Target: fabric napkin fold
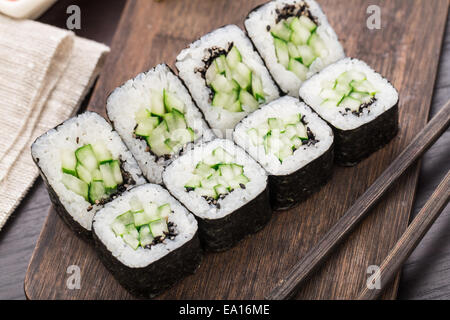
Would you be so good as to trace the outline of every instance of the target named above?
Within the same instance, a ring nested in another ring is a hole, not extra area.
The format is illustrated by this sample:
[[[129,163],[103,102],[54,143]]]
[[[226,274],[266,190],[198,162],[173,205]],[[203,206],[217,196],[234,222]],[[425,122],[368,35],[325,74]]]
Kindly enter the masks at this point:
[[[57,125],[75,113],[98,75],[110,48],[102,44],[77,37],[71,32],[29,20],[14,20],[0,15],[0,195],[0,230],[10,215],[26,194],[38,175],[38,171],[33,162],[30,153],[31,144],[38,136]]]

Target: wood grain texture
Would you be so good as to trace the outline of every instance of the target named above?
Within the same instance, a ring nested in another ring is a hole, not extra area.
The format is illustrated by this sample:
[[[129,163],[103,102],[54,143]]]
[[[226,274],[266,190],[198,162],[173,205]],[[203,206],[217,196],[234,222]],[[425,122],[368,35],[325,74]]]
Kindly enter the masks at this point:
[[[363,300],[376,299],[395,276],[404,262],[409,256],[438,217],[449,201],[450,195],[450,170],[418,214],[383,262],[372,281],[375,284],[378,280],[380,284],[379,290],[370,289],[367,285],[362,291],[358,297],[359,300]]]
[[[272,300],[290,299],[296,292],[313,273],[318,267],[322,265],[339,244],[343,242],[349,234],[380,200],[404,172],[422,156],[425,151],[448,129],[450,122],[450,99],[435,117],[420,131],[413,140],[363,194],[355,202],[318,242],[315,246],[302,257],[277,284],[266,298]],[[444,187],[441,186],[437,189],[441,192],[447,192],[447,183],[444,183]],[[411,227],[420,222],[423,218],[419,215]],[[435,194],[435,192],[431,198],[443,197],[441,193]],[[389,282],[385,282],[383,286],[384,289]],[[401,241],[405,235],[404,233],[399,241]],[[402,263],[408,256],[404,256]],[[392,273],[390,280],[395,276]],[[423,236],[416,240],[418,242]],[[410,248],[411,252],[415,246]]]
[[[367,2],[361,0],[343,1],[319,1],[340,38],[347,54],[364,60],[390,80],[400,92],[400,133],[390,144],[354,168],[336,168],[332,181],[318,193],[298,207],[289,211],[277,213],[267,227],[259,233],[243,241],[235,248],[224,253],[207,255],[197,273],[185,279],[159,298],[262,298],[283,274],[317,242],[424,126],[427,120],[448,6],[447,0],[429,2],[417,0],[373,1],[382,7],[382,29],[370,31],[365,26]],[[158,3],[143,0],[129,1],[113,43],[112,53],[91,101],[91,109],[104,113],[105,100],[109,92],[126,80],[164,60],[172,65],[177,52],[193,40],[216,27],[229,23],[241,24],[246,13],[253,6],[264,1],[187,0]],[[318,272],[302,289],[297,298],[341,299],[354,298],[365,282],[367,265],[379,264],[406,228],[413,201],[419,166],[415,166],[405,174],[372,213]],[[92,248],[71,234],[52,211],[42,233],[29,267],[25,284],[27,296],[33,299],[64,298],[106,299],[131,298],[114,280],[96,258]],[[65,285],[67,267],[73,264],[79,265],[82,273],[82,286],[80,290],[68,290]],[[397,282],[383,297],[395,298]]]

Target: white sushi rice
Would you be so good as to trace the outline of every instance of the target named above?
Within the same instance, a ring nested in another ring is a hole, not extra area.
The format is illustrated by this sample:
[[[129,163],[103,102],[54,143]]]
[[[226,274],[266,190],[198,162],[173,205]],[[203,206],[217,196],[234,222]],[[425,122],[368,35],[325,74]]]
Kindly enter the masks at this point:
[[[112,254],[116,258],[123,264],[132,268],[140,268],[145,267],[156,261],[185,244],[193,238],[197,230],[197,222],[192,214],[191,214],[161,186],[153,184],[146,184],[134,188],[126,192],[111,202],[105,205],[103,209],[99,210],[94,219],[93,226],[95,233],[100,240]],[[172,212],[169,216],[168,221],[174,223],[176,227],[176,235],[173,240],[165,239],[164,242],[154,245],[149,249],[139,247],[135,250],[125,243],[123,239],[115,234],[111,228],[111,225],[116,217],[130,210],[130,206],[129,202],[132,197],[137,197],[142,203],[153,202],[159,205],[169,204]]]
[[[187,153],[173,162],[163,173],[163,179],[165,184],[169,191],[195,215],[204,219],[217,219],[222,218],[238,209],[258,196],[262,191],[266,189],[267,181],[267,175],[263,168],[242,149],[229,140],[219,139],[215,140]],[[206,158],[211,157],[212,151],[221,146],[227,152],[234,157],[234,163],[244,166],[244,174],[250,181],[246,184],[245,189],[235,190],[222,199],[218,200],[218,204],[220,204],[220,209],[216,206],[208,203],[204,198],[194,191],[187,192],[184,186],[193,176],[193,172],[198,162],[202,161]]]
[[[318,57],[310,66],[307,75],[307,79],[330,64],[339,60],[346,56],[335,32],[328,22],[327,18],[315,0],[276,0],[267,3],[250,13],[244,24],[248,34],[260,54],[264,60],[270,72],[282,90],[290,96],[298,97],[298,92],[302,82],[296,75],[279,63],[275,51],[273,37],[266,27],[275,25],[277,16],[276,10],[281,9],[288,5],[304,2],[309,6],[309,10],[313,16],[317,18],[318,24],[317,33],[324,42],[328,50],[329,55],[325,58]]]
[[[345,58],[329,66],[313,77],[304,83],[299,92],[302,99],[316,112],[325,120],[334,127],[343,130],[353,130],[373,120],[397,104],[399,98],[396,89],[385,79],[371,68],[364,62],[357,59]],[[367,79],[374,87],[377,92],[375,96],[376,101],[367,108],[362,109],[363,112],[358,116],[351,113],[341,114],[345,107],[333,107],[321,106],[323,100],[320,96],[322,88],[322,84],[331,81],[335,81],[338,76],[349,70],[354,70],[359,71],[365,74]]]
[[[49,183],[56,193],[67,212],[71,215],[74,220],[87,230],[91,230],[93,215],[103,206],[95,205],[88,212],[88,209],[92,205],[81,196],[70,190],[65,187],[61,180],[63,176],[61,158],[61,150],[65,149],[74,151],[87,144],[94,144],[98,141],[103,142],[114,158],[122,161],[124,170],[130,173],[137,185],[146,183],[141,171],[137,163],[122,141],[117,133],[113,131],[109,123],[102,117],[96,113],[90,112],[86,112],[78,116],[70,119],[66,121],[61,125],[38,138],[32,146],[32,156],[44,174]]]
[[[176,66],[179,71],[179,75],[185,82],[198,106],[203,112],[208,123],[215,131],[218,136],[226,137],[226,130],[230,128],[229,135],[231,136],[232,130],[239,121],[246,116],[249,112],[244,110],[247,108],[243,106],[244,112],[231,112],[222,108],[211,106],[210,95],[211,91],[206,84],[205,79],[201,76],[200,72],[194,72],[199,68],[204,68],[205,64],[202,60],[208,53],[208,49],[216,47],[227,49],[230,43],[234,44],[240,52],[244,63],[262,80],[263,89],[267,103],[279,97],[279,91],[272,79],[261,58],[253,48],[252,43],[241,29],[235,25],[228,25],[205,35],[185,49],[177,56]]]
[[[233,135],[234,141],[245,150],[264,167],[269,174],[274,175],[288,175],[300,169],[316,159],[326,152],[331,146],[334,140],[332,129],[316,114],[305,104],[292,97],[286,96],[276,100],[256,111],[243,120],[237,125]],[[313,145],[308,145],[302,146],[294,152],[294,154],[286,159],[281,163],[275,155],[266,153],[263,145],[255,146],[251,141],[247,133],[249,129],[258,127],[262,124],[267,122],[269,118],[282,118],[287,117],[301,113],[305,121],[318,142]]]
[[[136,125],[135,115],[138,110],[149,106],[150,102],[151,91],[154,90],[161,92],[165,89],[174,94],[185,104],[185,118],[188,126],[192,128],[196,134],[196,143],[203,141],[209,141],[215,138],[213,133],[205,122],[201,113],[195,105],[187,89],[176,75],[164,64],[160,64],[146,73],[142,73],[115,90],[109,97],[107,101],[107,111],[109,119],[113,122],[115,128],[137,160],[144,174],[150,182],[160,184],[162,181],[161,174],[168,162],[162,158],[157,159],[155,155],[145,150],[148,146],[146,140],[138,139],[133,136]]]

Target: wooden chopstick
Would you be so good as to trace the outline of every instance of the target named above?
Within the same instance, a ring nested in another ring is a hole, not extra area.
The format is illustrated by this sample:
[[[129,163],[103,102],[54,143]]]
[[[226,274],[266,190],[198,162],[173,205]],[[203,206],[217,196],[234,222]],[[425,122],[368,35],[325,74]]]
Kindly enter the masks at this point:
[[[334,250],[355,227],[368,213],[371,209],[393,184],[405,171],[412,164],[435,142],[448,127],[450,123],[450,99],[425,127],[366,191],[347,211],[338,221],[312,249],[298,262],[290,269],[285,277],[280,280],[276,286],[266,297],[266,299],[273,300],[279,300],[292,298],[299,288],[309,277],[329,256]]]
[[[379,281],[380,289],[374,289],[364,288],[358,296],[358,300],[366,300],[379,298],[379,296],[394,277],[402,265],[422,239],[426,233],[438,217],[449,201],[450,195],[450,170],[410,225],[383,262],[373,281]]]

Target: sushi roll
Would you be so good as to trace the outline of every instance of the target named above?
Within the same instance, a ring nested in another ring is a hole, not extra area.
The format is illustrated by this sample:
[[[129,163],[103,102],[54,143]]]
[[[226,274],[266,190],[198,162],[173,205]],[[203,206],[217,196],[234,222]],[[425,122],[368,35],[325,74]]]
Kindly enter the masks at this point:
[[[124,193],[98,211],[94,218],[93,227],[93,235],[100,259],[121,285],[136,296],[150,298],[155,296],[186,276],[195,272],[201,262],[202,254],[197,232],[198,227],[195,218],[161,186],[152,184],[146,184],[134,188]]]
[[[211,251],[222,251],[230,248],[244,237],[261,229],[270,220],[272,212],[270,207],[266,173],[262,167],[251,158],[239,147],[229,140],[217,139],[206,144],[201,148],[194,149],[172,162],[163,173],[163,181],[170,192],[195,215],[199,224],[199,236],[205,249]]]
[[[345,57],[344,51],[338,40],[337,36],[320,7],[314,0],[276,0],[267,3],[254,9],[245,20],[245,27],[250,38],[261,55],[275,80],[283,92],[294,97],[298,97],[299,88],[304,81],[327,66]]]
[[[279,97],[279,90],[271,77],[259,55],[254,49],[251,42],[240,28],[235,25],[227,25],[204,36],[182,51],[177,57],[176,66],[179,71],[179,76],[183,79],[197,104],[204,114],[207,121],[211,128],[216,129],[215,133],[221,137],[225,137],[227,129],[231,129],[229,133],[230,137],[235,125],[249,113],[259,108],[260,104],[269,102]]]
[[[356,59],[346,58],[328,67],[304,83],[300,91],[300,97],[332,127],[335,137],[335,159],[338,164],[346,166],[352,166],[382,147],[395,137],[398,131],[398,94],[396,90],[389,82],[363,62]]]
[[[139,75],[115,90],[109,97],[107,101],[107,114],[113,126],[135,157],[143,173],[150,182],[160,184],[162,180],[161,175],[164,168],[176,157],[195,143],[212,140],[215,136],[204,121],[203,116],[194,103],[188,91],[182,82],[171,70],[167,65],[161,64],[147,72]]]
[[[316,114],[307,106],[293,97],[286,96],[272,102],[256,111],[244,119],[237,125],[233,135],[234,141],[256,159],[269,174],[269,186],[272,209],[277,210],[287,209],[304,200],[328,181],[332,174],[333,164],[333,133],[330,127]]]
[[[48,189],[52,203],[63,220],[69,227],[84,239],[92,239],[91,229],[93,216],[105,204],[132,187],[146,182],[137,163],[118,135],[104,118],[94,112],[86,112],[65,122],[41,136],[33,143],[31,153],[34,161],[39,169]]]

